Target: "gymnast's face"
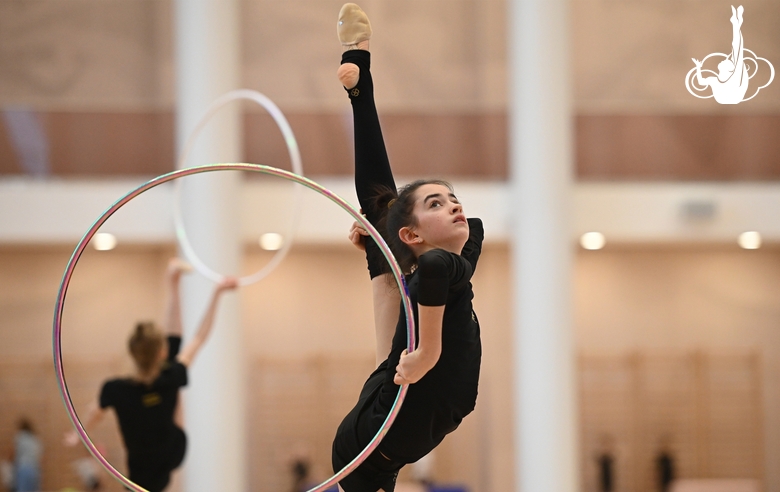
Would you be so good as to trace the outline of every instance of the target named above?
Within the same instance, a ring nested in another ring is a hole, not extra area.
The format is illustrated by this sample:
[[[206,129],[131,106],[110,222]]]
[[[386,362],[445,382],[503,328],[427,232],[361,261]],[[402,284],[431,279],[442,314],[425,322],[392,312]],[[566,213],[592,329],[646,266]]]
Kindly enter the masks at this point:
[[[469,236],[469,225],[463,212],[463,208],[458,199],[448,187],[438,184],[426,184],[419,187],[415,192],[415,203],[413,213],[418,223],[409,229],[413,235],[408,237],[412,242],[403,239],[415,249],[418,256],[431,249],[440,248],[455,253],[459,255]]]

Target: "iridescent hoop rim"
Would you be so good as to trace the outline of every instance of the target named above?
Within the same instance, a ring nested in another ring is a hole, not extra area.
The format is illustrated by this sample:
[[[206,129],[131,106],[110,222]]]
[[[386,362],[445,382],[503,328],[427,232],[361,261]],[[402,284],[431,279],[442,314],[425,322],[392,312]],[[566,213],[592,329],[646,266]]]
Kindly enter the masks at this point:
[[[53,327],[53,351],[54,365],[59,391],[69,417],[81,440],[95,459],[106,469],[108,473],[129,489],[138,492],[149,492],[121,474],[100,452],[90,439],[77,415],[66,383],[63,366],[61,338],[63,309],[68,287],[78,261],[92,238],[103,224],[118,210],[134,198],[155,187],[178,178],[202,173],[227,170],[257,172],[274,176],[298,183],[321,194],[335,203],[350,214],[369,234],[376,242],[390,265],[394,277],[402,295],[402,303],[406,318],[407,334],[407,346],[410,353],[414,350],[415,342],[414,316],[404,275],[386,242],[370,222],[362,216],[358,210],[338,195],[309,179],[291,172],[265,165],[242,163],[221,163],[182,169],[165,174],[146,182],[123,196],[112,205],[95,221],[76,246],[65,269],[56,300]],[[356,468],[375,450],[388,431],[399,412],[409,386],[404,384],[400,389],[387,417],[377,433],[363,450],[349,463],[332,477],[313,488],[308,492],[323,492],[351,473]]]

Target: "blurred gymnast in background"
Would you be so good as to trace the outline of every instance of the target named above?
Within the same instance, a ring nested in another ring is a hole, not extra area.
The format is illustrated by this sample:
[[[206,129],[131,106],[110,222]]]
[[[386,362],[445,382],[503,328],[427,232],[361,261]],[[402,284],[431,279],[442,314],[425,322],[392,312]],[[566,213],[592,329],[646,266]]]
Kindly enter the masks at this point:
[[[215,287],[204,315],[194,338],[180,350],[182,330],[180,295],[180,279],[183,272],[191,270],[189,265],[174,257],[169,262],[167,273],[168,295],[165,334],[153,322],[138,322],[129,339],[128,348],[136,368],[132,376],[107,380],[101,388],[98,402],[92,404],[83,427],[88,430],[100,422],[109,408],[113,408],[116,413],[127,454],[128,478],[151,492],[160,492],[169,484],[171,472],[181,465],[186,452],[186,436],[181,427],[180,414],[177,410],[179,389],[188,383],[187,370],[211,333],[219,301],[225,292],[235,289],[238,284],[235,278],[226,278]],[[66,443],[73,446],[78,442],[78,435],[73,431],[66,436]]]

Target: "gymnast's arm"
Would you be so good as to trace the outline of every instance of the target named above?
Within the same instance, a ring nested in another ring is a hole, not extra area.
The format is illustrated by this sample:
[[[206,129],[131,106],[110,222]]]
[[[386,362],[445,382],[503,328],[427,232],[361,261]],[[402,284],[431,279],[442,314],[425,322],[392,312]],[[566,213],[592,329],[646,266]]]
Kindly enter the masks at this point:
[[[410,354],[405,349],[402,354],[394,378],[394,382],[399,385],[416,383],[435,366],[440,357],[442,348],[442,329],[445,306],[425,306],[418,303],[419,340],[417,349]]]
[[[384,274],[374,277],[371,281],[376,344],[376,364],[378,365],[386,359],[392,348],[392,340],[398,320],[401,297],[400,292],[392,274]],[[360,250],[365,250],[365,237],[370,235],[358,222],[354,222],[350,230],[349,239]]]
[[[202,319],[198,330],[193,338],[181,351],[177,358],[178,361],[185,366],[189,366],[202,347],[212,330],[216,313],[220,298],[224,292],[235,289],[238,285],[237,279],[230,277],[225,277],[215,288],[213,292],[207,309]]]
[[[177,258],[172,258],[169,262],[167,270],[168,292],[168,297],[165,316],[166,316],[166,321],[165,325],[168,336],[182,337],[182,323],[180,293],[180,281],[182,273],[190,269],[189,265]]]
[[[702,63],[698,59],[692,58],[696,66],[696,77],[698,84],[704,87],[708,86],[710,84],[710,80],[714,77],[708,77],[706,78],[702,77],[701,69]]]
[[[87,432],[100,423],[106,414],[107,410],[103,408],[94,400],[90,405],[90,406],[87,412],[87,417],[82,425]],[[65,433],[64,440],[64,444],[70,447],[74,446],[78,443],[79,439],[78,433],[74,430]]]
[[[410,354],[405,351],[401,356],[394,379],[395,384],[412,384],[418,381],[435,366],[441,356],[442,342],[443,318],[452,275],[459,275],[459,267],[453,263],[453,254],[440,250],[432,250],[418,256],[419,293],[418,298],[418,308],[419,340],[416,350]]]
[[[392,341],[399,318],[399,306],[401,302],[401,294],[392,274],[383,274],[372,279],[372,292],[376,345],[376,361],[377,365],[386,359],[390,353],[392,346]]]

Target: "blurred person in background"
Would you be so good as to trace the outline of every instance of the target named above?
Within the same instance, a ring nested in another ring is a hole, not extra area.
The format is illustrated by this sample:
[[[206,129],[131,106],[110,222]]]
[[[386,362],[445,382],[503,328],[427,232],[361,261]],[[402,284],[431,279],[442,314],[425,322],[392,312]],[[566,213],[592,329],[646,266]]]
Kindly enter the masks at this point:
[[[675,471],[674,458],[668,442],[669,438],[667,437],[663,437],[659,453],[656,458],[656,462],[659,490],[662,492],[669,492],[672,483],[675,477]]]
[[[613,440],[610,435],[602,435],[600,441],[600,452],[597,454],[596,459],[598,470],[599,492],[612,492],[614,489],[615,467],[614,460]]]
[[[19,420],[18,429],[14,438],[13,473],[13,489],[17,492],[35,492],[40,490],[41,476],[41,469],[40,464],[42,452],[42,445],[39,439],[34,432],[32,424],[29,419],[23,417]]]
[[[307,458],[296,458],[290,465],[293,481],[293,485],[290,492],[305,492],[317,485],[310,477],[310,471],[311,465]]]

